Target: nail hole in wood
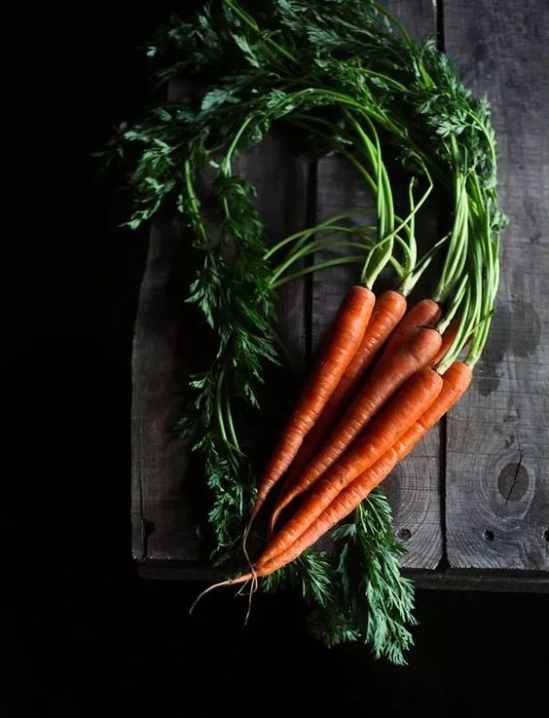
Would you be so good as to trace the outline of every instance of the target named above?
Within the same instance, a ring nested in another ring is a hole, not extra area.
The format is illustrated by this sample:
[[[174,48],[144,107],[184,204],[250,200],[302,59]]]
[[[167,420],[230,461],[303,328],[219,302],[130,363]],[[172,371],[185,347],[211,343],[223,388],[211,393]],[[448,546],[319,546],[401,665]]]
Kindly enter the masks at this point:
[[[483,533],[483,538],[488,541],[490,541],[490,542],[494,540],[494,535],[493,531],[489,530],[485,530]]]
[[[411,533],[410,529],[402,528],[397,531],[396,535],[398,540],[403,542],[408,541],[411,537]]]
[[[545,541],[549,542],[549,528],[548,528],[543,532],[542,537]]]

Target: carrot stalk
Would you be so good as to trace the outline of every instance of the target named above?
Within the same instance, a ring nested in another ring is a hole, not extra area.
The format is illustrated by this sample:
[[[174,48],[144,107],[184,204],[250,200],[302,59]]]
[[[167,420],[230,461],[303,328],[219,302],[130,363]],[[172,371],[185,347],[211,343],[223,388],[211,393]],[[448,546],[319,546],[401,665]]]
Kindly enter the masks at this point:
[[[440,375],[429,367],[415,372],[406,382],[402,388],[384,408],[349,451],[327,471],[293,516],[270,542],[261,559],[261,564],[285,550],[303,530],[304,526],[311,524],[343,489],[380,458],[421,416],[434,401],[440,392],[443,381]]]
[[[272,488],[289,467],[306,435],[310,431],[360,345],[370,318],[374,304],[375,296],[372,291],[362,286],[354,285],[348,291],[332,324],[330,332],[314,368],[288,421],[283,430],[272,455],[261,477],[257,496],[252,514],[248,524],[248,529]]]
[[[281,542],[278,537],[271,541],[255,566],[257,576],[264,576],[280,568],[296,558],[336,524],[350,514],[382,480],[388,476],[398,461],[408,455],[420,440],[460,398],[469,387],[472,379],[472,372],[469,366],[462,362],[454,362],[442,377],[442,387],[436,399],[401,437],[371,466],[341,490],[327,506],[322,499],[323,510],[320,514],[315,509],[316,519],[305,518],[305,507],[300,510],[301,516],[299,520],[297,513],[292,525],[292,534],[285,528],[287,541]],[[307,503],[312,504],[318,499],[319,487]]]

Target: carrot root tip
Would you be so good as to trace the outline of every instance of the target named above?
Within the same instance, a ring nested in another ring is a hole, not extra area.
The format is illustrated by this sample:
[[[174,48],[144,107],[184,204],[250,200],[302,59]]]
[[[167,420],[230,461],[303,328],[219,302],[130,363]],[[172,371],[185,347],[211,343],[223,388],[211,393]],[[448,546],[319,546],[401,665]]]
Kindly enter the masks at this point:
[[[196,606],[203,597],[215,589],[220,588],[224,586],[228,586],[242,583],[246,584],[249,580],[254,578],[255,574],[253,573],[249,573],[234,579],[228,579],[224,581],[214,584],[210,586],[201,592],[193,602],[190,607],[188,612],[190,616],[193,612]]]

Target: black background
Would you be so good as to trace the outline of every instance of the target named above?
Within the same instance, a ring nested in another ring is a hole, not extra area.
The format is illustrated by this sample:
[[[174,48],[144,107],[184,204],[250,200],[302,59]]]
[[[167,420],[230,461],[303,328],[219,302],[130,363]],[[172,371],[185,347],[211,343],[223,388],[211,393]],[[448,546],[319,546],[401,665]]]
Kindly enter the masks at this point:
[[[13,634],[3,653],[6,689],[0,696],[0,716],[105,716],[112,710],[131,716],[225,715],[228,711],[291,715],[336,710],[399,716],[418,706],[426,715],[464,716],[529,715],[542,703],[548,668],[543,645],[549,640],[547,595],[418,592],[416,642],[407,669],[373,661],[367,649],[351,645],[329,651],[307,636],[302,605],[296,596],[257,597],[249,626],[243,626],[244,606],[225,592],[207,599],[191,620],[186,613],[201,584],[140,582],[129,556],[129,421],[131,333],[147,238],[116,228],[119,208],[110,186],[98,184],[90,153],[104,145],[114,125],[137,114],[148,98],[145,64],[136,49],[177,4],[157,3],[95,6],[65,6],[55,2],[35,8],[12,6],[4,24],[3,150],[4,158],[3,284],[4,298],[3,404],[5,410],[4,503],[11,511],[2,513],[6,633]]]

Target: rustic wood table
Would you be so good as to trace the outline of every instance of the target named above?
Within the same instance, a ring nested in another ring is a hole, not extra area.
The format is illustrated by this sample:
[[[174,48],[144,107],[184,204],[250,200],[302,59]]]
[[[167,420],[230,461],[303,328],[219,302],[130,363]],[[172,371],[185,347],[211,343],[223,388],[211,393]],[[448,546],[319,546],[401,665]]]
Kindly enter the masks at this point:
[[[487,93],[498,138],[500,202],[511,223],[502,235],[502,278],[492,332],[471,390],[387,480],[386,487],[394,510],[396,534],[409,550],[402,564],[420,587],[540,591],[549,591],[549,3],[545,0],[476,0],[390,0],[386,2],[418,39],[435,35],[444,51],[456,62],[464,81],[477,95]],[[173,436],[172,427],[181,408],[187,357],[195,350],[198,340],[182,311],[183,286],[189,275],[184,239],[173,220],[166,218],[152,227],[135,328],[133,356],[132,454],[133,481],[132,500],[133,554],[143,576],[154,578],[204,578],[209,576],[201,527],[205,514],[196,497],[197,476],[188,470],[189,459],[184,445]],[[291,151],[283,139],[275,135],[240,163],[240,170],[257,184],[259,208],[276,239],[316,219],[365,200],[349,169],[334,156],[314,162]],[[280,297],[281,330],[296,375],[302,373],[317,348],[354,272],[338,267],[285,287]],[[441,210],[433,206],[421,228],[427,237],[436,232]]]

